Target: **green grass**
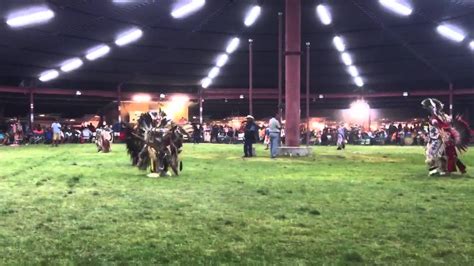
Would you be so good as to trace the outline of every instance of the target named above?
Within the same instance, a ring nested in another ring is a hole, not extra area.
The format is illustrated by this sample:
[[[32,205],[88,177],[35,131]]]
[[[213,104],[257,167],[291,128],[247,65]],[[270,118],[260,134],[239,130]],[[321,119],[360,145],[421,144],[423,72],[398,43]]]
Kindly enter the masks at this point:
[[[0,147],[0,264],[159,264],[172,263],[188,265],[203,264],[334,264],[429,264],[470,265],[474,264],[474,179],[469,176],[428,178],[424,163],[424,152],[422,147],[348,147],[347,151],[337,152],[334,147],[316,147],[314,157],[270,160],[260,145],[257,150],[261,157],[245,160],[241,158],[241,145],[185,145],[183,174],[179,177],[153,179],[131,166],[122,145],[115,145],[111,154],[99,154],[93,145],[71,145],[53,148],[46,146]],[[462,159],[473,168],[474,154],[473,150]]]

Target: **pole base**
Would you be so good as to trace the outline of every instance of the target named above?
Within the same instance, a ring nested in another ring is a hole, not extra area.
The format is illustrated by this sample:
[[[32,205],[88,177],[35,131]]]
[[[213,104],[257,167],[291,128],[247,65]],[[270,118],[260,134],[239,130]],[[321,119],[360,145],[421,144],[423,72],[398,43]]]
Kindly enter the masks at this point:
[[[310,147],[303,146],[299,147],[295,147],[284,146],[280,147],[279,148],[279,156],[288,157],[307,157],[312,155],[313,153],[313,149]]]

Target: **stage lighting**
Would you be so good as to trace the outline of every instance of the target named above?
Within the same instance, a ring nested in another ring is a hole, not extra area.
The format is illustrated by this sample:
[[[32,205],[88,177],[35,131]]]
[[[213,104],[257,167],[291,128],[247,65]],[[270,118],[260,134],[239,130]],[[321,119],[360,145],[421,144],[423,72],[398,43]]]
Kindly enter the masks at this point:
[[[89,50],[86,56],[86,57],[89,61],[93,61],[99,58],[104,56],[110,52],[110,47],[106,45],[99,45]]]
[[[359,76],[359,72],[357,68],[354,66],[349,66],[348,69],[349,74],[353,77],[355,77]]]
[[[341,54],[341,58],[344,64],[348,66],[349,66],[353,64],[352,57],[346,52],[345,52]]]
[[[249,26],[253,25],[259,16],[260,16],[261,12],[261,7],[257,5],[253,7],[252,7],[250,11],[248,12],[244,22],[245,26],[249,27]]]
[[[212,79],[211,79],[207,77],[208,78],[204,78],[201,82],[201,86],[206,89],[207,88],[212,84]]]
[[[327,6],[321,4],[316,7],[316,12],[322,24],[326,25],[330,25],[332,22],[332,17],[330,12]]]
[[[240,39],[236,37],[234,37],[228,44],[226,49],[226,53],[228,54],[232,54],[238,47],[240,43]]]
[[[150,102],[152,99],[150,95],[146,94],[135,94],[137,95],[133,95],[132,100],[135,102],[141,103],[146,102]]]
[[[141,29],[135,28],[134,28],[119,35],[117,39],[115,40],[115,44],[118,46],[123,46],[128,44],[137,40],[143,36],[143,32]]]
[[[359,87],[365,86],[364,85],[364,83],[362,78],[360,77],[355,77],[354,80],[355,84]]]
[[[55,70],[48,70],[46,71],[41,73],[39,79],[40,81],[45,82],[52,80],[58,77],[59,76],[59,72]]]
[[[404,1],[398,0],[379,0],[379,3],[386,8],[387,8],[396,13],[404,16],[408,16],[412,14],[413,10],[413,9],[409,4]]]
[[[213,67],[210,71],[208,75],[208,78],[213,79],[218,76],[218,75],[220,71],[221,70],[217,67]]]
[[[227,62],[229,58],[230,57],[226,54],[223,54],[219,56],[216,61],[216,66],[219,67],[223,67]]]
[[[52,19],[55,15],[53,11],[48,8],[44,7],[32,7],[34,8],[29,8],[21,10],[12,14],[8,16],[6,22],[9,26],[14,28],[18,27],[22,27],[34,24],[44,23]]]
[[[353,102],[352,102],[350,106],[350,113],[353,118],[358,119],[365,119],[369,118],[370,114],[370,107],[368,103],[366,101],[362,100],[358,100]]]
[[[344,52],[346,48],[345,45],[344,40],[339,36],[335,36],[333,39],[333,43],[336,48],[339,52]]]
[[[61,71],[66,72],[70,72],[76,69],[77,69],[83,65],[83,61],[79,58],[75,58],[68,60],[64,62],[61,66]]]
[[[196,11],[201,8],[205,5],[205,0],[191,0],[189,3],[182,5],[174,9],[171,14],[173,18],[180,19],[178,18],[182,18]]]
[[[438,33],[442,35],[447,38],[456,42],[461,42],[465,39],[466,35],[462,30],[452,25],[444,24],[440,25],[437,28]]]

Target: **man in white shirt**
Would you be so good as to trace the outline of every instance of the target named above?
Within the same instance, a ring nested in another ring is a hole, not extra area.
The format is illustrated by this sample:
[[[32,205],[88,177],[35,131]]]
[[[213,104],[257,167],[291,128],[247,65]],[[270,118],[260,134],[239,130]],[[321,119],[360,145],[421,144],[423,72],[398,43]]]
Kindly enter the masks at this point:
[[[270,119],[268,127],[270,140],[270,154],[271,158],[275,158],[278,154],[278,149],[280,145],[280,135],[281,127],[280,123],[277,118],[278,118],[278,114],[276,115]]]
[[[61,139],[61,127],[60,123],[56,120],[52,123],[51,127],[53,135],[52,143],[52,147],[53,146],[57,147]]]

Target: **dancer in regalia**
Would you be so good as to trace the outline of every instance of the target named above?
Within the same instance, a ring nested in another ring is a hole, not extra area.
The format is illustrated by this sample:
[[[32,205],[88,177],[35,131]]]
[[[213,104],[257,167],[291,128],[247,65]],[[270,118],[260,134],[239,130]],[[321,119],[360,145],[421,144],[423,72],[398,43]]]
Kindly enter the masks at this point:
[[[150,177],[156,177],[169,175],[168,169],[170,168],[176,176],[182,169],[182,163],[179,158],[183,145],[183,140],[185,135],[189,138],[192,128],[179,126],[165,116],[167,115],[161,111],[158,113],[143,113],[140,117],[137,124],[133,127],[128,128],[126,144],[128,152],[131,157],[133,165],[138,167],[142,170],[149,168],[151,172]]]
[[[443,112],[444,105],[438,99],[429,98],[422,101],[422,106],[426,109],[430,111],[428,141],[426,149],[426,162],[428,166],[430,176],[439,175],[445,175],[457,171],[458,168],[461,173],[466,173],[466,167],[461,161],[458,156],[458,152],[461,153],[467,151],[468,146],[470,139],[470,129],[468,124],[460,116],[452,117]]]

